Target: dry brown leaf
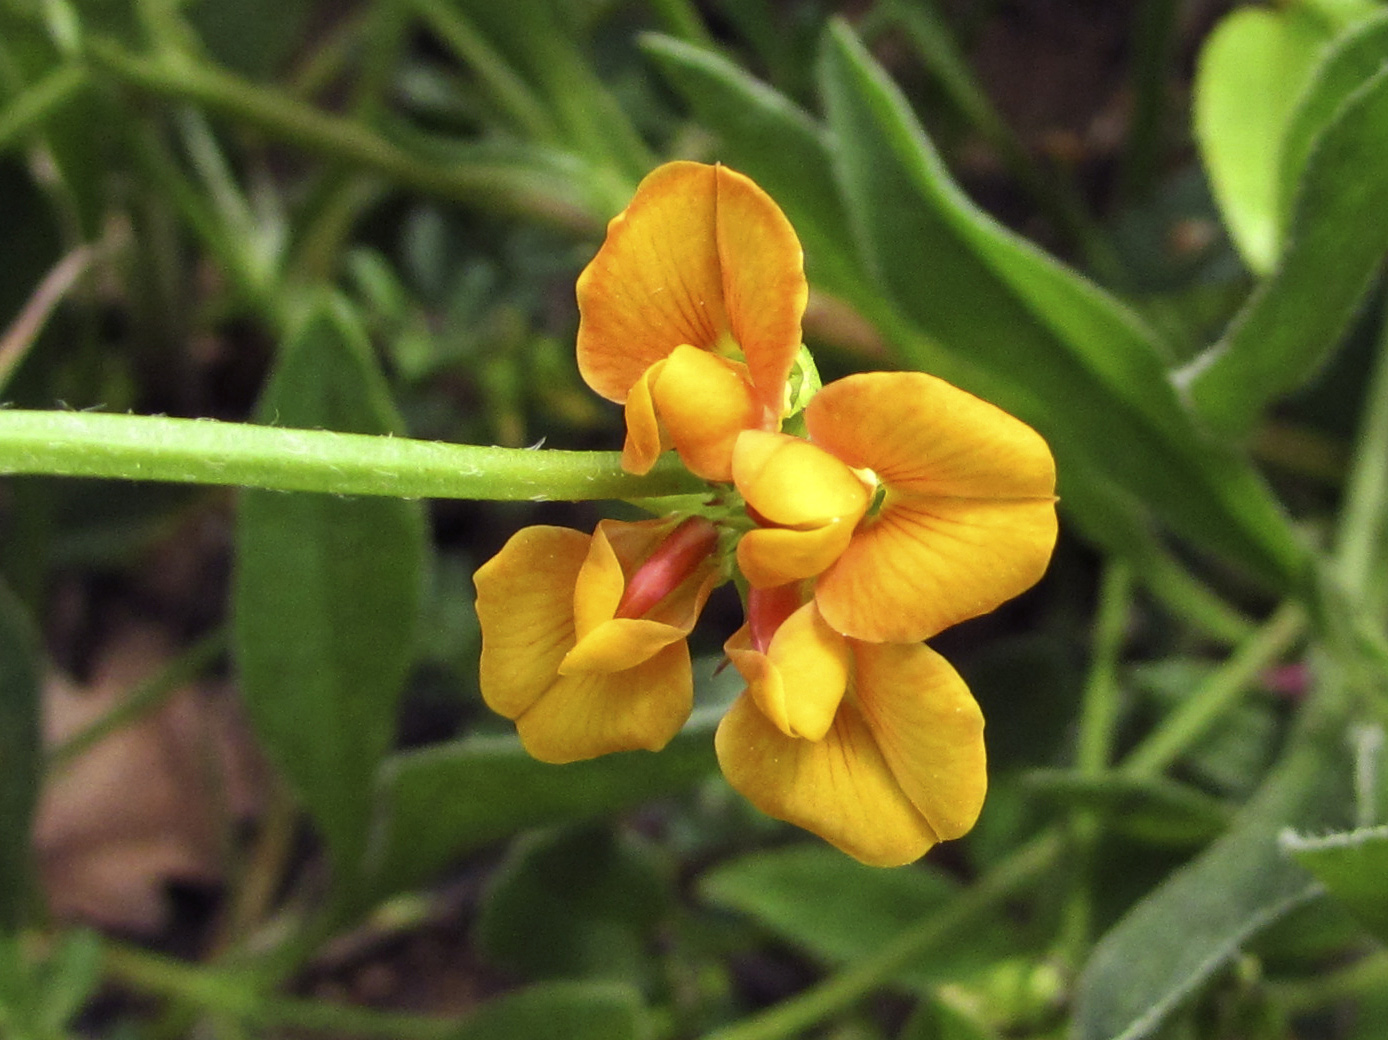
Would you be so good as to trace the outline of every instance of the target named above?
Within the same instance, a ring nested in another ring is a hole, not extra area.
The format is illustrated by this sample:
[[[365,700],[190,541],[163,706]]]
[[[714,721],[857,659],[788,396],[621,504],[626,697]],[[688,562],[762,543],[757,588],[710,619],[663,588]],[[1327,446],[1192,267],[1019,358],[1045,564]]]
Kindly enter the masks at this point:
[[[155,933],[167,925],[167,884],[172,881],[214,884],[223,879],[231,822],[254,814],[259,772],[250,739],[234,715],[232,698],[211,683],[179,689],[155,710],[103,739],[49,778],[41,797],[35,836],[41,878],[56,917],[141,933]],[[133,686],[157,673],[171,656],[165,637],[152,625],[128,624],[113,637],[99,659],[89,686],[81,687],[55,674],[44,690],[45,739],[50,748],[74,736],[118,705]]]

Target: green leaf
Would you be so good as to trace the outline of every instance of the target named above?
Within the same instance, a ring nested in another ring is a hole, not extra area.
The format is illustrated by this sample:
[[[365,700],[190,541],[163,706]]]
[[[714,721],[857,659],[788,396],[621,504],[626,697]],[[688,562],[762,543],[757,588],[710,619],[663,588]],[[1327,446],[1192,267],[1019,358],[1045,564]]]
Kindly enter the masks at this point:
[[[1309,12],[1292,5],[1278,11],[1244,6],[1225,17],[1206,41],[1200,56],[1194,88],[1195,133],[1215,196],[1233,240],[1251,269],[1262,274],[1272,270],[1280,251],[1278,174],[1282,145],[1298,97],[1308,81],[1329,35],[1325,24]]]
[[[1335,41],[1320,63],[1315,68],[1311,79],[1298,99],[1285,134],[1278,177],[1280,201],[1281,227],[1285,230],[1292,216],[1294,202],[1310,156],[1319,136],[1334,119],[1353,93],[1383,69],[1388,49],[1388,11],[1376,5],[1376,16]]]
[[[562,766],[544,764],[529,757],[514,737],[474,737],[396,755],[382,769],[380,796],[383,819],[374,882],[381,895],[408,888],[432,877],[462,854],[536,826],[597,818],[637,806],[649,800],[685,791],[717,770],[711,739],[721,711],[700,710],[666,748],[658,754],[637,750]]]
[[[4,585],[0,583],[0,934],[15,932],[23,924],[31,877],[32,822],[42,766],[40,724],[40,654],[38,638],[23,607]]]
[[[413,654],[421,596],[426,531],[419,503],[396,499],[245,491],[240,500],[233,607],[236,650],[245,698],[259,737],[296,790],[326,839],[339,885],[353,886],[366,847],[375,772],[393,741],[396,705]],[[351,312],[336,300],[315,304],[289,336],[259,407],[262,422],[358,433],[394,433],[400,426],[364,335]]]
[[[1384,887],[1384,880],[1388,875],[1388,825],[1314,837],[1305,836],[1290,832],[1284,833],[1281,839],[1283,848],[1325,885],[1332,895],[1383,942],[1388,942],[1388,893]]]
[[[451,1036],[451,1040],[632,1040],[639,1040],[649,1035],[648,1016],[638,994],[628,986],[594,982],[555,982],[525,988],[487,1002],[477,1009],[465,1025]]]
[[[1318,138],[1302,178],[1289,240],[1276,272],[1254,293],[1221,340],[1177,375],[1191,399],[1211,427],[1228,434],[1243,434],[1252,428],[1269,402],[1307,380],[1337,346],[1388,246],[1388,69],[1383,69],[1353,92]]]
[[[1097,944],[1078,984],[1071,1040],[1132,1040],[1149,1035],[1171,1011],[1223,966],[1255,934],[1323,892],[1319,884],[1279,849],[1277,835],[1286,826],[1320,827],[1339,824],[1352,802],[1352,787],[1343,747],[1345,709],[1339,689],[1321,688],[1307,708],[1285,758],[1223,837],[1144,898]]]
[[[1301,580],[1307,558],[1278,504],[1246,459],[1203,437],[1168,382],[1163,345],[1119,302],[980,212],[955,185],[901,94],[846,27],[836,23],[828,37],[820,69],[838,174],[866,267],[916,334],[893,338],[907,359],[993,401],[1039,429],[1058,456],[1062,499],[1086,497],[1080,481],[1097,472],[1191,540],[1282,586]]]
[[[1113,829],[1145,842],[1166,845],[1199,844],[1216,838],[1229,825],[1230,813],[1222,802],[1192,787],[1163,778],[1131,777],[1115,772],[1092,778],[1072,771],[1043,769],[1027,773],[1025,780],[1028,787],[1043,797],[1102,812]]]
[[[651,968],[657,930],[673,902],[672,880],[650,846],[633,835],[602,826],[587,825],[545,832],[516,843],[507,859],[492,877],[478,914],[473,936],[478,950],[490,965],[522,978],[601,977],[657,983]]]
[[[700,895],[716,905],[744,913],[769,930],[831,964],[849,964],[885,946],[918,921],[939,912],[960,891],[957,884],[929,866],[889,871],[862,865],[839,852],[818,844],[805,844],[745,856],[714,868],[699,880]],[[918,992],[929,993],[941,982],[961,979],[981,971],[1011,949],[1012,937],[1001,915],[977,920],[967,936],[931,952],[902,972],[896,981]]]

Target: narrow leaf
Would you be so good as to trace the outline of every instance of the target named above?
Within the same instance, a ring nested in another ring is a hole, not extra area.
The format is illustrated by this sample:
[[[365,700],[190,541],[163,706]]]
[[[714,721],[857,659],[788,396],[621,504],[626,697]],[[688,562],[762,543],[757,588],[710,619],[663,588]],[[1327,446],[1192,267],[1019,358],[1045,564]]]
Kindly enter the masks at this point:
[[[1249,432],[1269,402],[1304,383],[1336,348],[1388,247],[1388,69],[1381,70],[1351,95],[1319,137],[1304,169],[1289,241],[1275,274],[1259,287],[1221,340],[1184,370],[1180,377],[1197,409],[1213,428],[1234,436]]]
[[[717,770],[711,742],[719,713],[701,710],[660,754],[634,751],[556,767],[530,759],[514,737],[474,737],[396,755],[386,763],[381,779],[382,830],[373,878],[381,896],[428,880],[461,855],[534,826],[558,822],[575,822],[619,812],[656,798],[686,791]]]
[[[1045,434],[1058,458],[1062,501],[1077,492],[1075,475],[1097,472],[1197,543],[1282,586],[1299,580],[1307,558],[1278,505],[1247,460],[1202,436],[1168,383],[1161,343],[1119,302],[986,216],[956,186],[900,93],[845,26],[833,26],[823,53],[821,75],[835,147],[836,168],[863,256],[879,285],[918,332],[897,344],[907,358],[1010,410]]]
[[[1070,1037],[1074,1040],[1136,1040],[1149,1035],[1167,1015],[1224,965],[1254,935],[1323,891],[1311,875],[1280,850],[1276,835],[1285,826],[1321,827],[1338,824],[1352,801],[1352,782],[1343,762],[1344,709],[1337,690],[1325,688],[1309,704],[1287,755],[1223,837],[1143,899],[1098,943],[1080,979]]]
[[[462,1028],[451,1035],[451,1040],[638,1040],[649,1034],[648,1016],[638,994],[630,987],[609,983],[587,982],[554,982],[518,990],[481,1005]]]
[[[406,500],[245,491],[240,501],[233,610],[237,655],[245,698],[260,739],[297,790],[326,840],[340,884],[352,885],[366,845],[374,775],[393,738],[396,705],[413,651],[422,584],[424,525],[420,504]],[[356,319],[341,304],[325,302],[315,306],[289,337],[260,405],[261,419],[281,424],[362,433],[390,433],[399,425]]]
[[[38,639],[20,602],[0,583],[0,934],[15,932],[23,924],[31,876],[31,828],[41,769],[40,706],[40,655]]]
[[[1281,839],[1283,848],[1325,885],[1331,894],[1382,941],[1388,943],[1388,893],[1384,887],[1384,880],[1388,875],[1388,827],[1380,826],[1316,837],[1303,836],[1293,832],[1284,833]]]
[[[1044,797],[1107,814],[1111,828],[1139,839],[1158,844],[1196,844],[1216,838],[1229,823],[1230,814],[1224,803],[1194,788],[1164,778],[1130,777],[1114,772],[1093,778],[1071,771],[1042,769],[1025,775],[1026,786]]]

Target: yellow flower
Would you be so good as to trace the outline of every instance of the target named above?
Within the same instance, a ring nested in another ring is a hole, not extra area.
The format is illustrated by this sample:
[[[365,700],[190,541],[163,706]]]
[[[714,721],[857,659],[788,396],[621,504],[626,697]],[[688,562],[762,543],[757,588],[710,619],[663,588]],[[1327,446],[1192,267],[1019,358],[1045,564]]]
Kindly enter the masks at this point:
[[[692,705],[692,680],[686,639],[719,575],[716,528],[703,518],[690,518],[677,525],[668,519],[631,523],[602,520],[591,537],[566,528],[539,526],[522,529],[475,574],[477,612],[483,635],[480,681],[483,698],[494,711],[515,721],[522,744],[533,757],[551,763],[571,762],[621,750],[662,748],[684,724]]]
[[[971,828],[982,806],[987,784],[982,715],[962,679],[945,660],[921,643],[869,643],[842,637],[824,622],[813,599],[796,607],[777,624],[777,617],[804,597],[796,585],[750,592],[749,623],[728,639],[727,652],[749,686],[719,726],[715,742],[719,763],[730,784],[763,812],[814,832],[853,857],[871,865],[896,866],[916,860],[938,841],[959,837]]]
[[[800,245],[789,223],[774,202],[749,179],[722,166],[677,161],[661,166],[642,181],[629,207],[610,222],[605,243],[577,281],[580,318],[577,347],[579,372],[600,396],[624,405],[628,432],[622,462],[630,472],[646,473],[664,448],[673,446],[691,471],[711,481],[731,480],[731,449],[738,434],[745,429],[777,430],[784,410],[786,381],[801,342],[800,322],[808,295]]]
[[[1054,462],[1044,440],[1028,426],[999,409],[932,376],[908,371],[851,375],[822,388],[805,410],[810,442],[754,431],[740,435],[733,454],[733,478],[759,527],[740,539],[738,565],[753,586],[770,586],[815,577],[814,601],[829,626],[848,637],[873,642],[917,643],[958,622],[989,611],[1033,585],[1045,571],[1056,537]]]

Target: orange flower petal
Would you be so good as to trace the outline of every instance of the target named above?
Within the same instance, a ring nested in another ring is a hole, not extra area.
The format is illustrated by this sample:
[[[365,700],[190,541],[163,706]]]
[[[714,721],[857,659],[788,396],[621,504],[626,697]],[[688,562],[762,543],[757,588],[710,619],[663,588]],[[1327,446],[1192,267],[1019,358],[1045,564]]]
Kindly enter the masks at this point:
[[[853,644],[855,689],[859,707],[884,761],[898,784],[941,841],[959,837],[972,827],[982,807],[987,786],[983,715],[961,677],[942,657],[923,644]]]
[[[643,475],[649,472],[662,452],[670,447],[667,437],[662,435],[651,389],[666,362],[660,361],[648,368],[631,388],[624,405],[626,436],[622,451],[621,465],[624,470],[635,475]]]
[[[496,556],[477,569],[474,579],[478,594],[476,608],[483,635],[480,671],[481,692],[489,708],[512,720],[532,706],[551,685],[560,663],[574,642],[573,595],[579,572],[589,553],[590,537],[566,528],[537,526],[519,530]]]
[[[917,860],[939,839],[933,829],[903,792],[879,750],[871,730],[856,706],[846,700],[840,705],[831,728],[822,740],[812,741],[787,736],[762,714],[749,694],[742,695],[720,724],[714,743],[721,768],[730,784],[763,812],[813,832],[860,861],[875,866],[897,866]]]
[[[740,349],[760,403],[778,419],[784,407],[785,383],[801,341],[800,322],[808,296],[801,248],[787,219],[770,198],[748,178],[722,167],[678,161],[661,166],[641,182],[630,205],[609,224],[606,241],[577,282],[580,317],[577,347],[579,370],[597,393],[621,404],[645,370],[683,344],[724,355]]]
[[[722,273],[725,306],[734,339],[741,347],[762,404],[779,418],[784,408],[785,384],[801,342],[801,322],[808,298],[808,285],[803,272],[803,251],[792,227],[775,202],[749,178],[721,166],[717,167],[717,244]]]
[[[655,410],[676,451],[690,471],[708,480],[726,482],[732,479],[732,449],[740,433],[769,421],[746,376],[746,366],[687,345],[680,345],[670,354],[652,387]]]
[[[815,596],[828,623],[848,636],[871,641],[916,642],[960,621],[988,611],[1030,587],[1045,571],[1056,537],[1053,460],[1043,440],[1026,425],[998,409],[942,381],[920,373],[869,373],[845,378],[825,387],[805,410],[812,439],[852,467],[872,470],[887,488],[881,512],[860,525],[847,549],[818,580]]]
[[[748,684],[748,690],[763,714],[788,736],[817,741],[827,734],[848,684],[850,653],[846,640],[825,624],[812,602],[800,607],[779,626],[764,654],[751,649],[749,629],[745,625],[724,644],[728,656]]]
[[[622,672],[561,675],[543,695],[516,720],[517,731],[525,750],[537,760],[552,763],[567,763],[614,752],[637,749],[660,750],[679,730],[691,711],[693,686],[688,649],[683,642],[671,644],[637,667]]]
[[[768,588],[815,576],[823,572],[834,563],[850,544],[854,528],[850,522],[833,522],[825,526],[805,531],[782,528],[756,528],[744,534],[738,543],[736,553],[739,570],[754,588]]]
[[[641,182],[629,206],[609,223],[606,241],[577,281],[580,322],[577,339],[578,366],[584,379],[599,395],[621,404],[643,372],[683,343],[712,350],[731,329],[723,302],[723,277],[716,238],[717,178],[714,167],[690,162],[671,162],[656,169]]]
[[[685,638],[689,630],[651,620],[618,618],[609,620],[589,630],[564,657],[557,670],[560,675],[570,675],[585,672],[617,672],[631,669],[652,657],[666,646]]]

